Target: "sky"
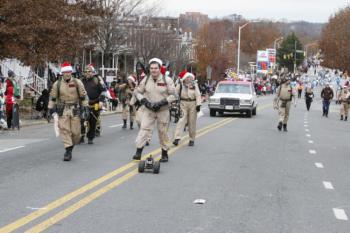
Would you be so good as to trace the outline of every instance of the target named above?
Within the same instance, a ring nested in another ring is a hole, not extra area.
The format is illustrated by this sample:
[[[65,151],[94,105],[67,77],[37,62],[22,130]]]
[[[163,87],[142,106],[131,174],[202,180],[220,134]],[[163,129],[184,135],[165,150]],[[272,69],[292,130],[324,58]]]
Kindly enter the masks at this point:
[[[181,13],[188,12],[200,12],[209,15],[210,18],[221,17],[235,13],[241,15],[247,19],[266,19],[279,20],[284,19],[292,21],[298,21],[302,20],[312,22],[324,23],[328,21],[329,17],[340,9],[350,4],[350,0],[240,0],[242,1],[234,0],[163,0],[162,3],[163,12],[159,15],[166,16],[177,16]]]

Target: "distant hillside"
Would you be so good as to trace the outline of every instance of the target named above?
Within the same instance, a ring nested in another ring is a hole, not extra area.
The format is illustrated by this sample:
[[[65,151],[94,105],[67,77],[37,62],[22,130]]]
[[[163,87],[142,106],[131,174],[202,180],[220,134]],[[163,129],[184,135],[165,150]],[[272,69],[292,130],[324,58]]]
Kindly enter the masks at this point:
[[[277,22],[278,27],[281,32],[283,36],[287,35],[293,32],[295,32],[304,44],[307,43],[320,39],[322,31],[324,24],[320,23],[311,23],[303,21],[299,21],[301,22]]]

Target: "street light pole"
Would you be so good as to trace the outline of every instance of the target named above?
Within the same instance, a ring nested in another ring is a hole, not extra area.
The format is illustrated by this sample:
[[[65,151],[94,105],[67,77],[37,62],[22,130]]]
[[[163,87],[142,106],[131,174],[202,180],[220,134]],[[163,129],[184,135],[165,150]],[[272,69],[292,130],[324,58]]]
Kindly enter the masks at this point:
[[[244,26],[239,26],[238,42],[238,49],[237,53],[238,51],[237,58],[237,75],[239,75],[240,65],[240,51],[241,35],[241,30],[249,24],[252,22],[249,22],[243,25]]]

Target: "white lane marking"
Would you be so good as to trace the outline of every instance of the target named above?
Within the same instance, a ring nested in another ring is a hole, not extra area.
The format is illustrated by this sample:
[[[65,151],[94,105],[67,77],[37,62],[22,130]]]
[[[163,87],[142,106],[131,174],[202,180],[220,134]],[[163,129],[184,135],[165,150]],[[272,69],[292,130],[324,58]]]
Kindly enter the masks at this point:
[[[307,128],[309,126],[306,124],[303,126]]]
[[[27,209],[34,210],[45,210],[48,208],[44,208],[32,207],[26,207]]]
[[[116,128],[122,126],[124,124],[117,124],[119,125],[114,125],[108,127],[110,128]]]
[[[315,142],[311,140],[308,141],[309,144],[313,144]]]
[[[305,132],[310,132],[310,130],[309,129],[305,129]]]
[[[324,184],[325,189],[332,190],[334,190],[334,188],[331,182],[323,181],[323,186]]]
[[[0,153],[2,153],[14,150],[26,147],[24,146],[17,146],[19,147],[7,148],[6,148],[2,150],[0,150]]]
[[[348,218],[344,210],[343,209],[333,208],[333,210],[335,217],[339,220],[348,221]]]
[[[310,134],[306,134],[306,137],[311,137],[311,135]]]
[[[309,153],[312,154],[316,154],[317,153],[316,150],[309,150]]]
[[[321,163],[315,163],[315,166],[318,168],[324,168],[324,165]]]

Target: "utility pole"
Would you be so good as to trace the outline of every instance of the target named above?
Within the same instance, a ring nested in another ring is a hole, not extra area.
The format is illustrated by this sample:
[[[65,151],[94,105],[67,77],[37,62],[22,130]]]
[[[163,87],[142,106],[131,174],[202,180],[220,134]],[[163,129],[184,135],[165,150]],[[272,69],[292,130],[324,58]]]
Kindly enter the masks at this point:
[[[297,64],[296,66],[297,59],[296,61],[297,47],[297,42],[295,39],[295,46],[294,50],[295,48],[294,59],[294,75],[296,72],[296,68]]]

